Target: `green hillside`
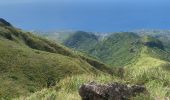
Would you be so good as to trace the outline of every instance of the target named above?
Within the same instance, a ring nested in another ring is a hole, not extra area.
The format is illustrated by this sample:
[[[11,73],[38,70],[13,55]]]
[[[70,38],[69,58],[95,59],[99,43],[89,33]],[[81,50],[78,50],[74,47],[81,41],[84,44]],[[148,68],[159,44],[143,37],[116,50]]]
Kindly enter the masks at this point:
[[[18,97],[22,95],[28,95],[44,88],[55,86],[57,82],[64,78],[65,77],[72,75],[86,74],[91,74],[112,73],[112,71],[104,64],[83,55],[81,53],[75,52],[65,47],[37,36],[32,35],[31,33],[25,32],[19,29],[17,29],[10,25],[5,20],[1,21],[0,19],[0,76],[0,97],[5,99],[9,99],[14,97]]]
[[[101,41],[97,43],[94,47],[89,50],[82,50],[84,51],[88,51],[88,53],[96,57],[102,61],[114,67],[123,67],[125,73],[120,76],[124,78],[112,78],[112,80],[122,82],[133,84],[142,84],[146,86],[149,93],[149,95],[141,95],[135,98],[135,100],[151,100],[157,98],[164,100],[163,99],[170,97],[170,75],[169,71],[170,63],[170,53],[167,46],[158,38],[156,38],[153,36],[146,35],[140,36],[135,33],[125,32],[121,32],[123,33],[115,33],[107,37]],[[66,92],[63,92],[67,94],[65,95],[71,95],[68,97],[71,97],[76,100],[78,100],[81,98],[77,97],[76,98],[77,92],[73,92],[73,94],[70,94]],[[103,82],[107,82],[110,81],[109,78],[104,78]],[[33,96],[27,98],[36,98],[37,95],[31,95]],[[81,43],[82,41],[80,42],[76,42],[84,45],[82,46],[84,46],[88,47],[87,43],[86,45]],[[78,47],[73,45],[72,49],[73,48],[79,50]],[[73,83],[68,82],[66,86],[71,84]],[[80,80],[84,78],[79,76]],[[76,84],[77,80],[76,81],[75,79],[74,84]],[[39,93],[37,94],[42,95],[40,91]],[[66,45],[70,48],[72,46]],[[70,88],[66,87],[66,90]],[[69,100],[66,96],[65,98]],[[47,97],[50,95],[46,95]],[[88,37],[87,40],[85,41],[88,41]],[[76,41],[78,40],[73,40]]]
[[[149,98],[145,99],[147,100],[151,100],[157,98],[161,99],[159,100],[164,100],[165,98],[169,98],[170,96],[170,69],[169,71],[170,66],[170,62],[163,60],[160,58],[159,58],[160,56],[165,56],[161,54],[165,54],[162,52],[157,52],[153,51],[153,48],[145,47],[143,47],[141,51],[140,56],[131,64],[126,66],[125,69],[126,69],[125,80],[129,82],[140,84],[145,84],[146,87],[150,94]],[[160,55],[159,56],[159,57],[154,55],[156,52],[156,55]],[[170,55],[169,53],[168,55]],[[144,97],[146,97],[145,95]],[[141,96],[142,98],[142,95]]]
[[[87,35],[91,36],[87,33],[85,32],[83,33],[75,34],[66,41],[67,42],[69,42],[65,45],[67,46],[81,51],[85,51],[94,56],[98,58],[99,60],[104,62],[114,67],[123,67],[123,66],[128,64],[132,61],[134,57],[137,57],[139,52],[140,52],[141,44],[139,43],[140,39],[141,38],[137,35],[133,33],[123,32],[125,33],[115,33],[106,37],[102,40],[98,41],[96,41],[96,39],[92,37],[87,37],[82,39],[80,38]],[[71,42],[73,41],[74,43]]]
[[[154,53],[151,53],[151,55],[156,56],[160,56],[158,57],[165,60],[170,58],[167,57],[167,53],[169,53],[168,48],[163,42],[156,38],[151,36],[147,35],[140,36],[135,33],[129,32],[127,32],[115,33],[106,37],[102,40],[96,42],[96,39],[92,37],[94,37],[94,36],[83,38],[80,38],[89,34],[85,32],[83,33],[75,34],[69,38],[66,42],[68,42],[69,43],[65,44],[67,46],[76,49],[76,50],[85,51],[90,54],[97,58],[101,61],[106,63],[114,67],[122,67],[129,64],[133,63],[133,62],[140,54],[142,48],[146,46],[151,48],[151,52],[159,52],[158,54]]]
[[[62,100],[81,100],[80,96],[78,94],[78,88],[79,88],[81,84],[86,83],[90,81],[94,81],[94,80],[99,83],[104,83],[117,82],[131,84],[140,84],[145,85],[148,91],[148,93],[139,95],[136,97],[132,98],[132,100],[153,100],[157,98],[161,100],[163,100],[170,97],[170,75],[169,71],[170,62],[162,60],[156,57],[152,57],[152,55],[150,51],[152,48],[145,46],[144,45],[139,53],[139,56],[132,63],[125,66],[125,72],[123,76],[123,78],[114,77],[107,75],[96,75],[98,76],[88,75],[72,76],[65,78],[58,83],[54,88],[48,89],[44,89],[31,95],[27,97],[21,97],[17,99],[21,100],[24,98],[27,100],[32,100],[43,99],[47,100],[49,98],[53,100],[59,99]]]
[[[140,36],[144,36],[148,35],[154,37],[158,39],[162,42],[163,42],[164,46],[168,47],[166,49],[170,50],[170,30],[138,30],[134,32],[140,35]]]
[[[91,33],[80,31],[78,31],[76,32],[64,41],[64,45],[65,45],[72,48],[83,51],[87,52],[92,48],[98,43],[98,37],[95,35]]]
[[[89,51],[90,53],[91,54],[97,57],[102,61],[114,67],[123,67],[125,65],[130,64],[133,59],[133,58],[138,56],[138,52],[140,52],[141,44],[137,42],[139,42],[139,36],[135,35],[137,34],[129,33],[117,33],[109,36],[105,39],[99,43],[95,46],[94,47],[94,48]]]
[[[129,32],[125,32],[115,33],[101,39],[93,34],[85,32],[80,31],[70,36],[64,43],[69,47],[74,49],[70,49],[57,43],[55,43],[41,37],[36,36],[29,32],[25,32],[21,30],[16,28],[6,21],[0,18],[0,99],[11,100],[9,99],[20,100],[79,100],[81,99],[78,93],[78,88],[83,84],[88,82],[95,81],[99,83],[107,83],[116,82],[130,84],[141,84],[145,86],[148,92],[144,94],[142,94],[130,99],[135,100],[153,100],[157,98],[163,100],[170,97],[170,52],[167,46],[162,41],[155,37],[150,35],[146,35],[140,36],[134,33]],[[87,53],[82,53],[74,50],[86,52]],[[105,62],[105,64],[100,62]],[[98,60],[93,59],[97,58]],[[93,57],[89,57],[89,55]]]

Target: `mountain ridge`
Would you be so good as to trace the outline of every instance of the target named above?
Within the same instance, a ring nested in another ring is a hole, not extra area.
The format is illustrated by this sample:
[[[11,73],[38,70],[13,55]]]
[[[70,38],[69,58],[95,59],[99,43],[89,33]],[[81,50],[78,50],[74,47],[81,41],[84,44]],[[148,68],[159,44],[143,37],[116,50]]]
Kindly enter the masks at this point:
[[[86,74],[99,74],[101,73],[106,74],[110,74],[114,72],[108,67],[104,64],[99,62],[98,61],[91,58],[78,52],[75,52],[70,49],[63,46],[50,41],[41,37],[38,37],[29,32],[25,32],[12,26],[5,25],[1,25],[3,26],[0,26],[0,70],[1,74],[0,79],[1,82],[0,87],[0,97],[2,97],[5,99],[9,99],[20,96],[21,95],[28,95],[31,93],[35,92],[44,88],[47,87],[47,88],[53,86],[59,81],[63,78],[71,75]]]

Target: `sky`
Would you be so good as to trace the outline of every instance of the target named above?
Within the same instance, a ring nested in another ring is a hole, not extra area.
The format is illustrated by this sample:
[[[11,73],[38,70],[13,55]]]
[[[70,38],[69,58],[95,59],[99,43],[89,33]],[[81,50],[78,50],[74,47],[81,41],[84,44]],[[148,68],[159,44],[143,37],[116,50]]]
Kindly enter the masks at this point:
[[[139,29],[170,29],[170,0],[0,0],[0,17],[5,19],[10,22],[15,26],[22,29],[27,30],[47,31],[68,30],[79,30],[97,32],[106,32],[125,31],[129,31]]]

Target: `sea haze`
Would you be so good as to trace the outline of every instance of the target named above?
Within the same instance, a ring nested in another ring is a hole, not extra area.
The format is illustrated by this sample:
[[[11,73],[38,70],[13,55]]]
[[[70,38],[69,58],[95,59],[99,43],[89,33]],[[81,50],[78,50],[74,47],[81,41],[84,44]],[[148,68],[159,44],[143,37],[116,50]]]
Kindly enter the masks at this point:
[[[170,29],[170,0],[90,0],[62,0],[36,0],[38,1],[32,0],[25,0],[23,3],[23,0],[18,0],[10,2],[6,0],[2,0],[0,7],[0,17],[4,18],[12,23],[16,26],[26,30],[39,30],[43,31],[56,30],[66,30],[70,29],[75,30],[79,30],[101,32],[124,31],[139,29]]]

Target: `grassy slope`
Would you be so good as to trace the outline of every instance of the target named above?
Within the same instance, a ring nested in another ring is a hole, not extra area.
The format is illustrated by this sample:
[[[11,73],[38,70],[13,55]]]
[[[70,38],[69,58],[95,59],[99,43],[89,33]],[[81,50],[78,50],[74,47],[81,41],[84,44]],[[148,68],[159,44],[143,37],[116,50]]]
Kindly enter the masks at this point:
[[[97,61],[79,54],[72,52],[71,50],[60,45],[39,37],[37,37],[29,33],[24,32],[13,27],[12,26],[0,25],[0,82],[1,80],[0,87],[0,97],[3,98],[7,99],[12,97],[16,97],[22,95],[27,95],[36,91],[54,84],[57,80],[57,82],[67,76],[74,75],[83,74],[95,74],[104,73],[101,71],[107,72],[111,72],[109,68],[103,64]],[[95,66],[98,65],[100,66]]]
[[[29,33],[26,33],[8,26],[2,26],[1,24],[0,31],[0,72],[0,82],[1,80],[0,89],[0,95],[6,98],[15,97],[21,95],[27,95],[43,88],[47,88],[47,83],[52,83],[57,81],[56,86],[48,89],[44,89],[31,95],[32,96],[17,98],[23,100],[23,99],[33,100],[42,99],[49,100],[47,99],[53,100],[57,99],[62,100],[80,100],[80,97],[78,95],[78,87],[82,84],[91,81],[97,81],[101,83],[116,81],[130,83],[144,84],[147,88],[150,94],[150,97],[142,96],[137,97],[137,99],[150,99],[154,97],[161,97],[161,98],[170,96],[169,90],[170,86],[169,63],[169,53],[166,51],[156,47],[151,47],[144,45],[139,45],[134,35],[129,34],[127,35],[123,34],[119,34],[116,38],[110,38],[109,42],[113,42],[114,46],[119,49],[113,51],[120,52],[114,55],[114,58],[121,54],[122,57],[118,60],[122,62],[120,65],[125,64],[126,72],[124,79],[122,80],[118,78],[107,75],[102,74],[101,71],[109,72],[107,71],[111,70],[103,64],[95,60],[88,58],[81,54],[74,52],[71,50],[59,45],[41,38],[34,36]],[[130,54],[128,50],[132,48],[134,50],[139,49],[136,56],[131,56],[131,52]],[[108,43],[105,50],[109,49],[108,47],[113,45]],[[119,40],[119,44],[117,40],[118,39],[122,40],[122,36],[127,38],[123,38],[124,42]],[[132,62],[127,64],[129,57],[133,57],[128,61]],[[134,48],[131,44],[136,44]],[[124,53],[125,51],[125,55],[120,53]],[[121,62],[115,62],[118,64]]]
[[[123,67],[128,64],[130,64],[134,57],[138,56],[138,52],[140,52],[140,48],[141,46],[137,42],[139,38],[136,34],[130,33],[119,33],[111,35],[109,37],[99,43],[91,50],[90,49],[90,54],[91,54],[97,57],[104,62],[114,67],[116,66],[119,67]]]
[[[162,47],[162,43],[158,40],[149,36],[145,36],[141,39],[144,44],[141,49],[141,50],[137,59],[131,64],[126,66],[127,71],[125,77],[126,75],[126,81],[132,82],[139,84],[145,84],[145,85],[150,93],[150,98],[152,97],[156,98],[157,97],[162,99],[166,97],[170,97],[170,75],[169,71],[170,72],[169,68],[170,68],[170,61],[169,57],[170,55],[169,51],[166,51],[166,47]],[[146,42],[152,43],[153,44],[154,42],[154,45],[146,45]]]
[[[140,51],[138,52],[138,56],[137,56],[133,58],[132,63],[126,65],[125,69],[126,71],[123,80],[118,78],[106,75],[99,75],[93,76],[95,75],[89,75],[73,76],[65,78],[59,82],[59,84],[54,87],[50,89],[45,89],[34,94],[33,94],[25,99],[30,100],[35,100],[38,98],[45,99],[49,98],[53,100],[57,99],[64,100],[80,100],[80,98],[78,94],[78,87],[82,84],[90,81],[94,81],[94,80],[100,83],[106,83],[114,81],[116,81],[131,84],[143,84],[146,86],[149,93],[148,95],[142,95],[142,94],[134,98],[134,100],[153,100],[154,98],[158,98],[163,100],[166,97],[170,97],[170,91],[169,93],[170,87],[170,77],[169,68],[170,64],[168,56],[170,54],[164,50],[161,50],[158,45],[158,47],[152,47],[144,45],[140,45]],[[147,38],[147,42],[153,42],[153,39],[148,40]],[[143,43],[146,38],[147,37],[144,37],[144,41],[142,38]],[[19,98],[22,100],[23,98],[24,97]]]
[[[148,90],[151,94],[151,97],[159,97],[163,99],[165,97],[170,97],[170,91],[169,93],[170,87],[170,75],[169,70],[166,69],[169,68],[170,64],[170,62],[163,60],[155,56],[154,58],[153,55],[150,51],[151,48],[149,48],[145,46],[145,47],[142,48],[139,58],[132,64],[126,66],[127,71],[125,76],[127,81],[132,82],[139,84],[145,84]],[[152,50],[153,52],[153,49]]]
[[[81,85],[88,82],[94,81],[94,80],[100,83],[107,83],[112,81],[115,79],[111,76],[107,75],[93,75],[81,74],[83,75],[78,75],[72,76],[65,78],[58,83],[55,87],[48,89],[44,89],[33,94],[25,98],[26,97],[22,97],[15,99],[18,100],[22,100],[24,98],[27,100],[42,100],[42,99],[46,100],[50,99],[51,100],[81,100],[81,99],[78,93],[78,89],[80,86]]]

